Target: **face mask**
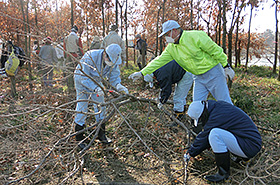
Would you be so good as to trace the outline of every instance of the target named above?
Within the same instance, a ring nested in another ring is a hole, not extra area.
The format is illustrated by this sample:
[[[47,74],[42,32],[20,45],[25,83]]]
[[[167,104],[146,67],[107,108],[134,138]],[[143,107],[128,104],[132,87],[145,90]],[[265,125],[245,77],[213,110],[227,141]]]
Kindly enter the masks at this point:
[[[114,63],[110,61],[105,59],[105,61],[106,65],[110,66],[110,67],[114,65]]]
[[[174,43],[176,41],[171,37],[172,35],[172,31],[174,30],[171,30],[171,32],[169,36],[165,36],[166,42],[169,43]],[[171,36],[170,37],[170,35],[171,35]]]
[[[169,43],[174,43],[175,42],[173,38],[168,36],[165,36],[166,42]]]
[[[114,64],[109,58],[109,56],[106,56],[104,61],[106,64],[106,65],[110,66],[110,67],[114,65]]]

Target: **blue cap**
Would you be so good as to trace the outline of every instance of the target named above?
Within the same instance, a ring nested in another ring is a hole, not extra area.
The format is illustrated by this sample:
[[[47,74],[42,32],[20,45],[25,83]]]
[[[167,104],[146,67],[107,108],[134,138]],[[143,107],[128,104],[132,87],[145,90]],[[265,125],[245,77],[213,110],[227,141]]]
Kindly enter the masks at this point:
[[[203,104],[201,101],[193,101],[190,105],[188,109],[188,110],[187,114],[193,119],[194,119],[194,124],[196,128],[198,124],[198,121],[204,109],[204,105]]]
[[[180,27],[180,26],[176,21],[172,20],[167,20],[169,21],[164,22],[162,26],[162,28],[163,32],[157,37],[162,37],[164,35],[169,31],[173,29],[181,28]]]
[[[117,65],[120,65],[122,62],[120,55],[121,55],[121,51],[122,51],[120,46],[117,44],[112,44],[108,46],[107,46],[105,50],[109,57],[112,62]]]

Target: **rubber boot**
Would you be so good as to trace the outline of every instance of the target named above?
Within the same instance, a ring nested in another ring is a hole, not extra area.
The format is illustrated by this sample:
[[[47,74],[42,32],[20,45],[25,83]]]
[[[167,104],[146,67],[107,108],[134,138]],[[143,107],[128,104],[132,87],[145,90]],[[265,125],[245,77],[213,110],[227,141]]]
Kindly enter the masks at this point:
[[[142,68],[141,63],[137,63],[137,64],[139,68],[140,71]]]
[[[230,153],[228,152],[224,152],[226,153],[215,153],[215,159],[218,170],[218,172],[214,175],[209,175],[204,177],[204,179],[206,179],[208,181],[217,183],[218,182],[227,181],[229,177],[230,173]]]
[[[76,141],[80,143],[79,145],[78,145],[80,149],[84,149],[87,145],[85,142],[87,141],[83,141],[82,143],[79,142],[85,139],[84,133],[79,133],[81,134],[77,134],[76,137]],[[84,126],[80,126],[79,124],[76,124],[75,128],[75,132],[77,132],[84,129]]]
[[[107,138],[105,134],[105,123],[103,123],[100,128],[97,139],[99,139],[99,141],[100,141],[104,144],[108,144],[112,143],[111,139]]]

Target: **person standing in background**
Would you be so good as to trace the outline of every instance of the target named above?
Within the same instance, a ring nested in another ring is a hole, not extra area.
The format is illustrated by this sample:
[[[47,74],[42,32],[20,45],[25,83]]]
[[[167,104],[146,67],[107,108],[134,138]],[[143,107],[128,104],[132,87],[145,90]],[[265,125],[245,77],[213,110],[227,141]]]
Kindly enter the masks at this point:
[[[90,50],[95,49],[100,49],[101,45],[100,38],[97,36],[95,36],[91,44],[90,49]]]
[[[58,60],[55,48],[51,45],[52,39],[52,38],[48,36],[45,40],[45,45],[41,47],[39,54],[39,58],[42,60],[41,67],[43,77],[42,78],[42,84],[45,88],[48,87],[53,87],[53,70],[54,66],[58,63]]]
[[[68,75],[67,76],[67,80],[68,92],[72,92],[74,89],[74,84],[73,75],[75,68],[76,64],[77,66],[77,61],[75,60],[79,60],[83,55],[84,54],[83,49],[82,43],[80,37],[77,35],[78,31],[78,27],[75,25],[74,25],[71,30],[70,34],[64,39],[64,50],[66,51],[64,56],[66,59],[66,66],[70,74]],[[63,75],[66,76],[66,74]]]
[[[56,52],[58,60],[58,68],[63,67],[65,67],[64,54],[63,47],[63,43],[64,39],[62,38],[61,38],[55,49],[56,49]]]
[[[147,49],[147,45],[146,41],[142,39],[140,34],[138,34],[134,37],[136,38],[136,42],[135,49],[139,50],[140,55],[138,56],[137,60],[137,64],[140,70],[143,69],[141,68],[145,66],[142,66],[143,62],[143,61],[141,60],[146,59]]]
[[[125,45],[123,39],[119,36],[117,32],[118,32],[118,26],[116,25],[112,25],[111,27],[111,31],[109,33],[103,40],[101,44],[101,49],[105,49],[108,46],[112,44],[118,44],[121,48],[122,49],[121,54],[121,59],[123,64],[125,63],[126,59],[127,55],[126,57]]]

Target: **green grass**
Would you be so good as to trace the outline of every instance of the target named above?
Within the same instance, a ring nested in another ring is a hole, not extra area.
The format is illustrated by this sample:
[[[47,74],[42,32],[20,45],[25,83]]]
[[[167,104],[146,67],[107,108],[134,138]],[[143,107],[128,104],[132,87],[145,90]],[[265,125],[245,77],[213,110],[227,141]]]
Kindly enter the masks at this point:
[[[280,104],[279,106],[280,98],[280,82],[276,79],[279,74],[272,74],[272,69],[268,67],[262,66],[253,66],[247,69],[249,70],[246,72],[240,68],[234,69],[236,73],[236,76],[233,82],[233,85],[230,91],[232,100],[233,100],[234,104],[246,112],[256,122],[266,127],[271,127],[279,130],[280,115],[279,117]]]

